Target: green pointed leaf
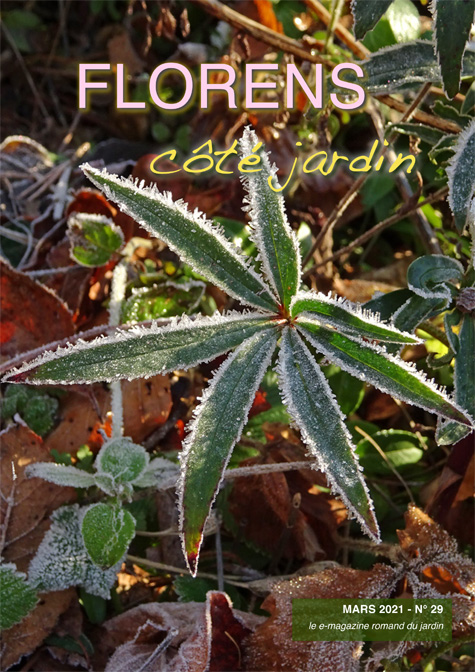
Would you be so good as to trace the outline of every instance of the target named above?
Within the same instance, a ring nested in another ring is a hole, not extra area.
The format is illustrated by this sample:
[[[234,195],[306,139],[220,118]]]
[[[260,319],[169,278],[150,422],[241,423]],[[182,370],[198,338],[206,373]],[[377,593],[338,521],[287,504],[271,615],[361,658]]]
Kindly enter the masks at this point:
[[[72,506],[61,507],[54,512],[51,517],[51,525],[43,539],[34,558],[30,563],[29,572],[30,583],[41,592],[63,590],[73,586],[83,586],[89,593],[110,600],[110,590],[116,580],[116,574],[120,568],[120,562],[110,569],[104,570],[93,563],[85,547],[79,520],[81,510],[77,504]]]
[[[243,181],[247,189],[247,200],[249,204],[250,222],[252,233],[251,237],[258,249],[264,273],[279,297],[285,310],[289,307],[291,298],[299,288],[301,262],[298,241],[287,220],[283,197],[272,189],[269,180],[275,188],[280,188],[276,180],[277,167],[271,166],[266,152],[258,149],[257,154],[260,158],[259,171],[243,174]],[[247,127],[240,143],[242,156],[250,156],[258,145],[257,135]]]
[[[444,88],[448,97],[453,98],[458,92],[459,88],[463,54],[470,35],[471,26],[474,20],[474,5],[473,0],[435,0],[433,7],[435,23],[435,39],[436,49],[441,70]]]
[[[72,466],[68,466],[47,462],[38,462],[26,466],[26,474],[29,478],[36,477],[56,484],[62,486],[80,488],[88,488],[95,485],[95,480],[93,475],[83,470]]]
[[[98,473],[111,475],[116,483],[133,483],[145,473],[149,463],[149,456],[145,449],[141,446],[133,443],[130,438],[122,438],[118,439],[113,439],[104,443],[97,457],[95,466]]]
[[[135,534],[135,520],[129,512],[120,506],[114,506],[103,503],[97,503],[89,507],[83,516],[81,528],[85,546],[93,562],[103,568],[109,568],[119,561],[127,550]]]
[[[78,264],[88,267],[102,266],[108,263],[112,255],[120,249],[124,241],[122,230],[114,224],[113,220],[103,215],[84,213],[74,213],[68,220],[68,228],[67,233],[71,246],[70,255]]]
[[[12,563],[5,564],[1,562],[0,567],[0,630],[5,630],[22,621],[35,606],[38,601],[35,590],[28,584],[26,575],[17,571],[16,566]]]
[[[422,124],[410,122],[406,122],[404,123],[397,123],[389,125],[386,130],[386,136],[393,131],[419,138],[424,142],[432,146],[436,144],[441,138],[445,137],[443,131]]]
[[[355,515],[365,531],[375,540],[379,540],[379,530],[374,514],[371,500],[361,472],[350,435],[345,425],[343,416],[326,379],[312,355],[296,331],[286,328],[282,337],[279,361],[280,384],[284,401],[291,416],[297,424],[309,451],[316,459],[317,466],[325,475],[351,512]]]
[[[462,324],[458,333],[454,375],[455,393],[455,398],[460,407],[464,409],[471,417],[475,418],[475,317],[470,314],[464,314],[462,320]],[[460,440],[469,433],[469,429],[453,422],[449,422],[440,425],[436,437],[438,445],[450,445]]]
[[[475,152],[475,119],[471,124],[462,131],[459,136],[455,148],[455,153],[448,166],[447,171],[449,191],[448,201],[455,219],[455,225],[460,234],[470,218],[470,210],[474,199],[475,183],[475,173],[473,167]],[[473,221],[473,213],[471,217]]]
[[[400,90],[417,87],[429,82],[437,83],[441,81],[440,69],[435,56],[432,43],[424,40],[417,40],[412,42],[404,43],[380,49],[360,64],[366,74],[365,90],[374,95],[391,93]],[[463,61],[462,78],[473,77],[475,53],[467,48]],[[345,76],[348,81],[353,80],[351,76]]]
[[[217,314],[212,317],[200,317],[194,320],[183,318],[178,322],[162,327],[135,327],[127,331],[118,330],[115,334],[54,351],[47,351],[38,358],[7,374],[5,380],[38,383],[89,383],[99,381],[109,381],[127,378],[149,377],[156,374],[195,366],[201,362],[209,361],[235,347],[245,339],[269,326],[271,322],[259,313],[244,314],[235,312],[222,316]]]
[[[154,187],[139,187],[131,180],[112,175],[105,170],[99,171],[86,164],[82,168],[87,177],[112,200],[117,203],[122,211],[132,217],[150,233],[163,241],[197,272],[238,300],[250,305],[273,311],[275,307],[275,301],[263,280],[250,266],[237,248],[227,240],[219,228],[198,212],[190,213],[184,202],[174,202],[169,194],[162,194]]]
[[[445,300],[450,303],[457,291],[455,285],[450,281],[460,282],[464,274],[463,266],[456,260],[443,255],[426,255],[413,261],[407,270],[407,280],[409,288],[416,294],[426,299],[434,299]]]
[[[354,19],[354,30],[355,36],[359,41],[364,37],[367,32],[373,28],[383,15],[394,0],[379,0],[375,2],[375,0],[352,0],[351,7]]]
[[[382,323],[375,314],[345,300],[314,292],[302,291],[295,296],[291,306],[291,316],[295,317],[300,314],[320,321],[322,325],[328,324],[337,329],[349,337],[376,339],[385,342],[408,343],[417,343],[421,341],[410,333],[403,332],[391,325]]]
[[[464,412],[451,401],[444,391],[409,364],[398,357],[389,354],[381,347],[353,341],[335,331],[321,327],[318,323],[307,318],[298,318],[298,325],[307,340],[317,351],[325,355],[328,359],[353,375],[371,384],[385,392],[408,403],[421,407],[428,411],[470,426],[471,422]]]
[[[213,378],[200,403],[184,446],[182,457],[182,474],[179,489],[180,526],[185,555],[190,570],[195,576],[204,527],[234,446],[240,437],[260,382],[270,362],[277,340],[278,330],[268,330],[245,341],[223,364]]]

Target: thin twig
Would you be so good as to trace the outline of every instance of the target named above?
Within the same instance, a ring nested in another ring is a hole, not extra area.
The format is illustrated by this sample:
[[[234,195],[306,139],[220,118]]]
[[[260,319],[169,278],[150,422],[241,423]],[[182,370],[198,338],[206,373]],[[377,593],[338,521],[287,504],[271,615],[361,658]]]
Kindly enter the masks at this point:
[[[416,504],[415,503],[413,496],[406,482],[394,466],[390,461],[387,456],[375,440],[366,432],[357,425],[355,425],[355,431],[362,435],[366,440],[370,442],[372,446],[376,449],[384,461],[404,487],[409,497],[412,504]]]
[[[448,192],[448,188],[444,187],[439,190],[421,202],[412,207],[408,208],[402,206],[397,213],[379,223],[363,234],[348,245],[338,251],[331,256],[317,263],[303,275],[304,279],[310,275],[315,269],[348,254],[354,249],[385,229],[416,211],[420,208],[424,206],[443,199]]]
[[[49,115],[37,89],[33,79],[26,66],[23,58],[9,30],[6,26],[4,21],[0,21],[1,27],[9,44],[13,51],[18,61],[28,83],[31,89],[36,102],[46,120],[49,120]]]
[[[302,60],[324,65],[330,69],[334,68],[336,64],[314,53],[298,41],[258,23],[217,0],[192,0],[201,6],[208,12],[219,19],[228,23],[236,28],[249,34],[253,37],[279,50],[292,54]]]
[[[224,480],[232,480],[236,478],[260,475],[269,473],[281,472],[304,469],[313,469],[313,462],[307,461],[294,461],[296,462],[277,463],[257,465],[246,467],[240,467],[227,470],[224,474]]]

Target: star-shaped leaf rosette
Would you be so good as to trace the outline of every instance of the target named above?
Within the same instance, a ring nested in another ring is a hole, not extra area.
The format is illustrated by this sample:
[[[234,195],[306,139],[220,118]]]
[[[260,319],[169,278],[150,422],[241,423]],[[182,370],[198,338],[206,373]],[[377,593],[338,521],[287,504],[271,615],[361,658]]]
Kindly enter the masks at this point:
[[[227,239],[219,227],[197,211],[191,213],[183,202],[173,202],[171,195],[84,165],[82,170],[104,194],[154,236],[161,239],[198,273],[250,309],[194,319],[183,317],[165,326],[136,327],[90,341],[50,350],[5,376],[9,382],[48,384],[71,384],[132,379],[189,368],[230,352],[205,391],[191,421],[181,457],[181,474],[178,487],[180,528],[185,556],[191,573],[196,574],[203,530],[235,444],[240,438],[258,387],[276,352],[281,394],[289,413],[299,430],[317,469],[322,470],[335,491],[371,538],[379,541],[379,531],[372,504],[343,415],[316,358],[321,355],[358,378],[399,399],[470,427],[471,421],[446,393],[412,366],[384,349],[385,343],[414,344],[420,340],[350,303],[309,290],[301,283],[301,258],[298,242],[288,222],[281,194],[269,187],[276,184],[276,171],[264,151],[260,151],[259,171],[244,175],[252,239],[257,247],[260,274],[252,261]],[[243,157],[255,153],[258,140],[254,132],[247,128],[240,143]]]

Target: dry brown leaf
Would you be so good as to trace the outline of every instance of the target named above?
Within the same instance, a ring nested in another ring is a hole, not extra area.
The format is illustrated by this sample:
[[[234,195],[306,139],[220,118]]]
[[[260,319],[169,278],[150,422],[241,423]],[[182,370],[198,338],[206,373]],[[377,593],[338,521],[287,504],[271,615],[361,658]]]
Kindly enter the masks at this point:
[[[141,74],[144,68],[144,63],[137,54],[127,31],[123,30],[109,39],[107,45],[109,58],[109,62],[114,65],[119,64],[124,64],[128,76],[135,76]]]
[[[50,342],[66,338],[74,333],[74,326],[71,314],[64,303],[52,292],[22,273],[16,271],[7,264],[0,261],[1,282],[0,305],[2,316],[2,331],[0,345],[0,352],[2,361],[20,353],[30,350]]]
[[[27,479],[24,472],[27,465],[39,461],[48,461],[50,458],[40,438],[25,426],[11,426],[1,434],[0,494],[0,524],[4,537],[3,557],[8,561],[14,562],[20,571],[27,572],[29,563],[49,526],[49,517],[54,510],[60,506],[75,500],[75,489],[62,487],[37,478]],[[67,608],[75,594],[74,589],[41,595],[39,604],[22,622],[2,633],[2,669],[6,669],[22,657],[35,649],[51,631],[63,611]]]
[[[50,457],[41,439],[25,426],[15,425],[1,433],[1,441],[0,490],[1,494],[0,509],[0,525],[6,525],[3,554],[6,560],[15,563],[20,571],[26,572],[30,561],[49,526],[49,515],[60,506],[75,501],[75,489],[62,487],[38,478],[26,478],[25,469],[28,464],[40,461],[50,461]]]
[[[45,439],[45,444],[48,450],[54,449],[60,452],[75,452],[80,446],[89,442],[92,433],[105,418],[110,409],[110,392],[102,385],[98,384],[91,387],[91,396],[76,392],[71,392],[64,398],[60,400],[59,414],[60,422]],[[166,421],[172,406],[169,376],[158,375],[146,380],[124,381],[122,385],[124,404],[124,433],[138,443]]]
[[[469,558],[459,553],[456,540],[426,514],[415,506],[410,506],[406,516],[406,529],[398,532],[401,547],[409,558],[407,579],[415,597],[439,598],[443,595],[449,595],[452,599],[454,635],[458,636],[472,631],[475,626],[475,563]]]
[[[236,479],[228,501],[230,509],[243,536],[254,544],[272,554],[279,550],[284,558],[299,558],[312,561],[326,557],[335,557],[335,533],[338,526],[346,520],[346,509],[342,504],[329,494],[319,491],[317,485],[327,486],[326,481],[321,473],[311,469],[306,470],[271,473]],[[264,459],[256,458],[245,461],[241,466],[299,461],[305,459],[305,449],[300,445],[295,445],[283,439],[272,442],[266,446]],[[299,498],[299,507],[294,509],[295,497]]]
[[[105,623],[106,634],[102,644],[114,652],[107,665],[106,672],[128,672],[133,669],[139,669],[154,652],[169,632],[177,631],[164,653],[151,660],[146,672],[204,672],[208,670],[216,672],[228,672],[241,669],[241,642],[263,618],[232,609],[232,605],[226,594],[211,590],[207,595],[207,603],[153,603],[139,606]],[[125,645],[123,640],[129,640]]]
[[[73,587],[67,590],[58,591],[40,595],[40,602],[35,608],[24,620],[1,634],[1,669],[5,670],[16,663],[24,656],[34,651],[52,631],[59,617],[69,606],[76,597],[76,592]]]
[[[395,569],[385,565],[375,565],[371,570],[365,571],[341,567],[325,570],[312,576],[299,577],[277,584],[261,606],[270,612],[271,616],[250,635],[244,642],[245,669],[256,671],[280,670],[282,672],[316,672],[356,672],[359,668],[359,659],[362,653],[362,646],[360,642],[301,642],[292,640],[292,598],[359,598],[386,597],[390,595],[398,575]]]

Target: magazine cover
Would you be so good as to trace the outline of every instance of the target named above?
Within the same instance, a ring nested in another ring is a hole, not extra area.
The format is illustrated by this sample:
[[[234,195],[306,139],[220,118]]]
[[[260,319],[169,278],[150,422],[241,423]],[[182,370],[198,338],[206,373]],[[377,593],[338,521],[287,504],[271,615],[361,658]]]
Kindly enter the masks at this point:
[[[1,670],[41,672],[408,672],[475,671],[475,469],[474,446],[475,390],[475,79],[475,0],[6,0],[1,5],[1,360],[0,582]]]

